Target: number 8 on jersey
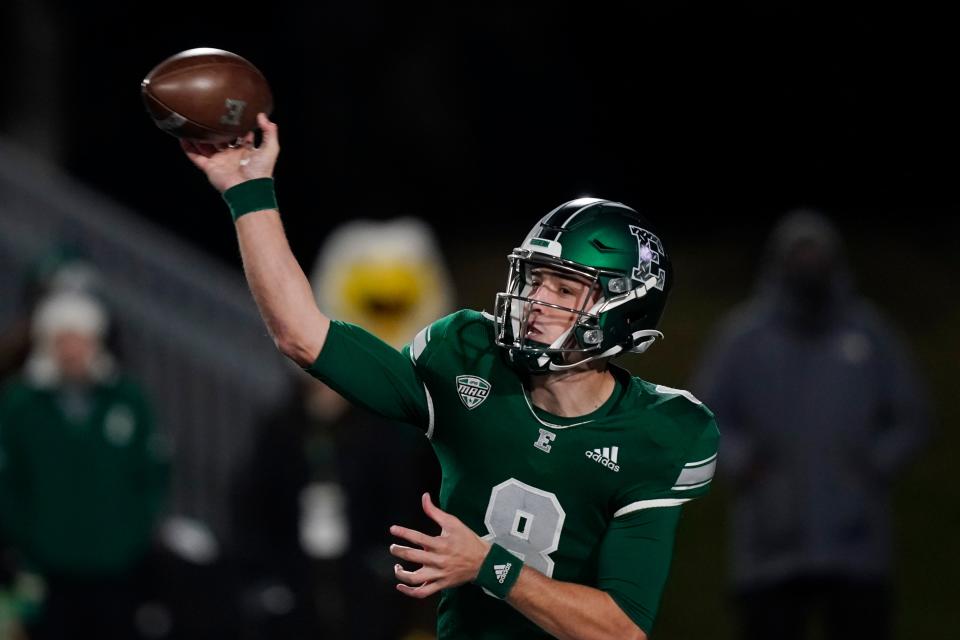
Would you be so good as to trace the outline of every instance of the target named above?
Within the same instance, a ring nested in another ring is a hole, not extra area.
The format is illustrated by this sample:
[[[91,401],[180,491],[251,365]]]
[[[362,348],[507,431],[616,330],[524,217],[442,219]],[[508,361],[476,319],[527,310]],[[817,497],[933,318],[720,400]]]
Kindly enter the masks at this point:
[[[492,490],[485,517],[485,523],[489,532],[483,539],[500,545],[521,559],[528,565],[549,577],[553,574],[554,560],[548,555],[558,548],[561,533],[566,514],[554,494],[536,488],[512,478],[495,486]]]

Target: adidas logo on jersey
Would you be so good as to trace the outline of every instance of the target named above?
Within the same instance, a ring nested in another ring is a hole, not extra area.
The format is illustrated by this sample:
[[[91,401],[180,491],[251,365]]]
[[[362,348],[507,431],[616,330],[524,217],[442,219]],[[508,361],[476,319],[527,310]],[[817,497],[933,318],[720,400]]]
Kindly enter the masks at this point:
[[[586,457],[599,463],[615,472],[619,472],[621,466],[617,465],[619,446],[592,449],[585,452]]]
[[[505,563],[507,564],[494,565],[494,569],[497,579],[500,584],[504,583],[512,567],[512,563]]]

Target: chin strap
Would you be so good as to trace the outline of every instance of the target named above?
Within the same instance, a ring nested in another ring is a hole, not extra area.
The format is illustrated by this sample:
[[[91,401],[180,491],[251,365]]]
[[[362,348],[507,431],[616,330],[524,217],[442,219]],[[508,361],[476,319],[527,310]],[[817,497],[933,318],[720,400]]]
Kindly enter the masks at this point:
[[[643,353],[650,348],[657,339],[663,339],[663,334],[656,330],[643,330],[632,333],[632,338],[635,344],[632,348],[625,350],[630,353]],[[558,364],[550,362],[548,369],[551,371],[562,371],[577,367],[589,362],[602,358],[611,357],[623,352],[624,348],[620,345],[616,345],[603,352],[578,361],[574,363],[564,364]],[[636,342],[642,339],[642,342]]]
[[[651,347],[657,339],[663,339],[664,335],[660,331],[654,330],[642,330],[633,333],[632,337],[635,344],[628,352],[642,354]]]
[[[568,339],[575,327],[575,323],[560,335],[553,343],[548,346],[549,349],[557,349],[562,348],[562,346]],[[538,366],[541,367],[546,366],[548,362],[551,362],[549,369],[554,371],[553,364],[550,359],[550,354],[545,353],[538,357],[537,362]]]

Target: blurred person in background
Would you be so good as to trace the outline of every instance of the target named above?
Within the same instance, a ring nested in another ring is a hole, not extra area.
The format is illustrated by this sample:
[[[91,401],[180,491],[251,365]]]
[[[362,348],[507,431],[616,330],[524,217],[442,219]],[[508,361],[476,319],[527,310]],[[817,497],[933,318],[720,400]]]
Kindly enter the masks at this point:
[[[19,373],[24,365],[31,351],[32,344],[30,327],[37,304],[50,294],[60,291],[84,292],[98,295],[102,285],[100,272],[81,250],[69,242],[60,242],[37,257],[29,267],[23,279],[19,312],[12,322],[0,332],[0,382]],[[115,346],[113,331],[106,338],[108,345]]]
[[[837,230],[821,212],[800,209],[786,214],[771,233],[757,294],[725,319],[699,369],[694,385],[700,397],[712,407],[725,434],[720,472],[732,483],[730,530],[732,582],[746,640],[786,640],[804,638],[814,624],[821,624],[828,639],[890,638],[893,626],[891,488],[898,473],[915,455],[927,437],[930,414],[925,395],[905,346],[877,310],[855,292]],[[902,268],[896,256],[890,256],[890,269]]]
[[[399,521],[429,525],[418,504],[421,493],[438,489],[440,470],[426,438],[413,427],[393,424],[353,405],[323,383],[297,370],[290,401],[260,421],[249,460],[241,466],[234,487],[234,520],[240,560],[249,583],[241,602],[254,621],[247,628],[248,637],[279,638],[313,636],[362,640],[392,640],[433,637],[434,606],[427,602],[405,598],[395,591],[388,526]],[[318,306],[334,316],[361,325],[399,350],[427,322],[452,310],[452,284],[432,231],[423,221],[410,217],[383,221],[354,221],[333,229],[318,252],[311,279]]]
[[[43,251],[29,266],[22,280],[17,311],[10,322],[0,330],[0,389],[7,380],[20,374],[32,350],[31,322],[38,303],[57,291],[96,292],[101,288],[100,273],[83,252],[71,242],[63,240]],[[0,600],[7,604],[4,610],[12,625],[16,626],[19,620],[32,618],[37,608],[39,593],[39,582],[30,574],[18,571],[15,551],[4,537],[5,533],[0,529]],[[5,638],[4,631],[0,629],[0,639]]]
[[[20,377],[9,382],[0,395],[0,527],[19,558],[20,570],[40,576],[44,594],[40,615],[27,626],[32,639],[91,637],[104,638],[133,638],[133,620],[137,599],[137,571],[148,550],[166,491],[167,455],[154,430],[152,410],[139,384],[119,374],[114,359],[105,346],[109,322],[103,303],[91,295],[74,291],[58,291],[38,302],[31,324],[32,350]]]

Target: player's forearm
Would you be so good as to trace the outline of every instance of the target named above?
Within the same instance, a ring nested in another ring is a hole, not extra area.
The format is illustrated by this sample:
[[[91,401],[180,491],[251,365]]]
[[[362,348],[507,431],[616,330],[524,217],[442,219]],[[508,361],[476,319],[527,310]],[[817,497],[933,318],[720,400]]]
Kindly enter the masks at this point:
[[[268,330],[278,349],[301,366],[309,366],[319,354],[328,331],[329,321],[317,308],[309,282],[289,246],[278,211],[261,211],[239,217],[236,226],[240,250],[247,281]]]
[[[618,605],[606,592],[590,587],[551,579],[525,565],[507,598],[507,602],[544,630],[563,640],[597,640],[615,638],[622,640],[646,640],[646,634],[630,620]]]

